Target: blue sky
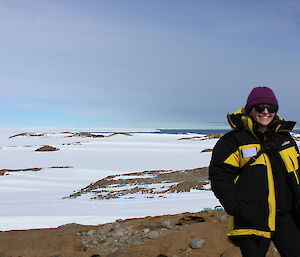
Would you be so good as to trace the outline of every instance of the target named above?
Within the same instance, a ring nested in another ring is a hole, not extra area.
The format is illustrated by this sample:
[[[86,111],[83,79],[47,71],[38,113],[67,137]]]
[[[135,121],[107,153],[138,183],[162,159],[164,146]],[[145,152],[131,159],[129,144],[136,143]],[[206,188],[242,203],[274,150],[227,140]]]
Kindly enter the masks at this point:
[[[244,106],[247,96],[254,86],[270,86],[275,92],[280,104],[279,114],[286,119],[300,121],[298,106],[300,78],[300,1],[289,0],[253,1],[143,0],[0,0],[0,61],[1,127],[87,127],[196,128],[205,122],[224,122],[226,114]]]

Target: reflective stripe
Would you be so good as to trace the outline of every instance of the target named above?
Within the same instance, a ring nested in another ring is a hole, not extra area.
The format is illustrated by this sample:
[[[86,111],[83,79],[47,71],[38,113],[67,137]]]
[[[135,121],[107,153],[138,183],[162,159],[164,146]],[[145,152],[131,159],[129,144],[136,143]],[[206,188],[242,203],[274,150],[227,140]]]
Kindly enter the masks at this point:
[[[261,148],[260,144],[246,144],[248,145],[243,145],[238,148],[238,150],[231,154],[224,162],[226,164],[228,164],[232,166],[240,168],[244,166],[250,159],[252,157],[243,158],[242,154],[242,150],[251,148],[255,147],[257,152],[261,149]],[[260,160],[260,164],[266,164],[261,160]],[[255,165],[256,162],[255,162],[251,165]],[[260,159],[259,157],[258,159]]]
[[[239,151],[237,151],[233,153],[223,162],[226,164],[228,164],[235,167],[240,167],[240,164]]]
[[[294,171],[294,175],[296,179],[298,186],[299,184],[299,179],[298,175],[296,171]]]
[[[286,149],[282,150],[279,152],[288,172],[294,172],[299,169],[298,158],[297,158],[299,155],[295,147],[296,146],[293,146]]]
[[[271,238],[271,232],[262,231],[253,229],[236,229],[232,231],[227,234],[227,236],[231,236],[248,235],[254,235],[261,236],[267,238]]]
[[[271,231],[275,231],[275,226],[276,208],[275,191],[274,184],[274,180],[271,165],[269,158],[267,154],[263,153],[262,155],[264,156],[266,164],[267,164],[267,169],[268,187],[269,191],[268,200],[269,214],[268,221],[268,225]]]

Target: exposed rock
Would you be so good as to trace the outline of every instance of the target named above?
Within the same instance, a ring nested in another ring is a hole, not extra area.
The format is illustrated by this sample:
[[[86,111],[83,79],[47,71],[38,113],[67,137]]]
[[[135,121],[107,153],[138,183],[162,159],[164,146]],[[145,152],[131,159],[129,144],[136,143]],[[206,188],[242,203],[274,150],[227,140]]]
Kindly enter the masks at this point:
[[[121,237],[125,235],[125,231],[127,231],[123,228],[118,229],[116,230],[114,235],[118,237]]]
[[[101,234],[105,234],[111,231],[112,229],[113,231],[113,228],[112,223],[108,223],[104,225],[101,225],[98,229],[99,233]]]
[[[19,133],[21,134],[17,134],[9,137],[9,139],[21,136],[27,136],[38,137],[45,136],[45,134],[41,134],[27,133]]]
[[[72,166],[51,166],[53,167],[49,167],[47,168],[56,169],[60,169],[71,168],[75,168]]]
[[[194,238],[189,244],[189,246],[193,249],[200,249],[203,245],[205,241],[205,239],[201,238]]]
[[[133,136],[133,135],[128,133],[122,132],[115,132],[117,133],[113,133],[107,136],[108,137],[116,135],[120,135]]]
[[[147,233],[147,237],[151,239],[154,239],[159,237],[160,235],[158,231],[149,231],[151,232]]]
[[[93,256],[112,257],[180,257],[241,257],[240,249],[236,247],[226,241],[227,223],[220,221],[219,214],[226,213],[223,211],[212,210],[208,212],[190,213],[141,218],[129,219],[120,222],[121,226],[119,229],[125,231],[123,236],[116,236],[116,232],[111,223],[95,226],[87,226],[79,225],[62,227],[58,229],[38,229],[23,231],[6,231],[0,233],[0,242],[1,256],[6,257],[12,256],[33,257],[49,256],[64,257],[89,257]],[[205,239],[204,245],[199,249],[192,249],[189,245],[191,239]],[[272,243],[266,257],[280,257]],[[161,225],[165,220],[170,220],[174,228],[168,229]],[[147,234],[155,231],[158,233],[159,237],[153,238],[149,238]],[[151,230],[147,233],[144,231]]]
[[[12,172],[27,171],[39,171],[43,169],[41,168],[28,168],[24,169],[1,169],[0,171],[0,175],[3,175],[7,173],[8,172]]]
[[[161,224],[162,226],[168,228],[168,229],[172,229],[173,227],[170,219],[166,220],[164,220]]]
[[[47,145],[45,145],[35,150],[36,151],[57,151],[61,149],[57,148]]]
[[[79,226],[82,224],[74,223],[69,223],[62,225],[58,226],[58,228],[63,228],[72,227]]]
[[[78,133],[74,133],[71,137],[73,136],[76,137],[88,137],[97,138],[101,138],[105,137],[104,135],[94,134],[87,132],[82,132]]]
[[[88,231],[87,234],[89,236],[90,236],[94,235],[97,231],[94,229],[92,229]]]
[[[146,228],[142,230],[144,231],[142,232],[146,233],[150,232],[150,229],[148,228]]]
[[[206,149],[205,149],[200,152],[212,152],[214,150],[210,148]]]
[[[112,227],[115,229],[117,229],[121,227],[121,224],[116,222],[114,222],[113,224],[112,222]]]
[[[122,174],[118,175],[112,175],[92,183],[79,191],[65,197],[66,198],[75,198],[83,194],[92,193],[91,199],[111,199],[125,197],[129,199],[134,198],[134,193],[140,193],[146,197],[144,198],[165,197],[165,193],[173,193],[188,192],[192,189],[201,190],[206,190],[208,189],[204,186],[208,184],[208,168],[206,167],[192,169],[172,171],[170,170],[156,170]]]

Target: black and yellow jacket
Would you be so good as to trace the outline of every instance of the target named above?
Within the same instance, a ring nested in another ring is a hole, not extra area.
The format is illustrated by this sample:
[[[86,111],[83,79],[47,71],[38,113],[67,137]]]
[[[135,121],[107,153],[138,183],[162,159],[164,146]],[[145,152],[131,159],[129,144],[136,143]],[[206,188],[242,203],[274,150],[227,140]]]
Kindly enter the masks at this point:
[[[243,108],[227,116],[232,129],[219,140],[214,148],[209,169],[209,176],[213,192],[229,215],[229,227],[228,236],[254,235],[271,238],[271,233],[276,230],[276,219],[287,214],[292,214],[295,218],[299,217],[300,195],[299,156],[298,147],[289,132],[294,128],[296,122],[285,121],[277,115],[269,128],[268,132],[263,139],[258,136],[251,118],[246,114]],[[249,160],[259,152],[263,146],[264,151],[251,165],[245,165]]]

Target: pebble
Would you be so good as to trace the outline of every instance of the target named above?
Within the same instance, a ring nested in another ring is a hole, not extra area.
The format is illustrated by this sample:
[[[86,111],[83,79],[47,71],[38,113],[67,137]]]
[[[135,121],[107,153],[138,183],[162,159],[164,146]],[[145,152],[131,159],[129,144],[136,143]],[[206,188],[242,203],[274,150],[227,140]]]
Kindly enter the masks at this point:
[[[118,237],[126,235],[125,234],[125,229],[121,228],[119,229],[117,229],[114,235]]]
[[[198,249],[202,247],[205,241],[205,239],[201,238],[194,238],[189,244],[189,246],[193,249]]]
[[[110,232],[113,228],[112,224],[111,223],[103,225],[98,228],[99,233],[104,234]]]
[[[159,232],[157,231],[151,231],[147,234],[148,238],[153,239],[160,237],[159,236]]]
[[[218,217],[221,222],[227,221],[228,219],[228,215],[226,214],[220,214],[222,215],[218,215]]]
[[[166,220],[165,220],[160,224],[164,227],[170,229],[174,228],[173,227],[170,219]]]
[[[146,233],[150,232],[150,229],[148,228],[146,228],[142,230],[144,231],[142,232]]]
[[[129,237],[127,236],[123,236],[118,240],[121,242],[123,242],[129,239]]]
[[[86,234],[89,236],[91,236],[95,234],[96,232],[96,230],[94,229],[89,230]]]
[[[121,224],[119,223],[114,222],[116,223],[112,223],[112,227],[115,229],[117,229],[121,227]]]

